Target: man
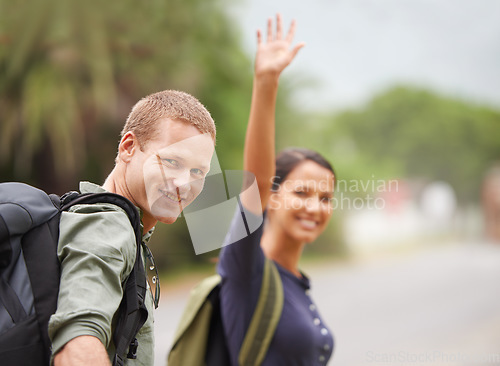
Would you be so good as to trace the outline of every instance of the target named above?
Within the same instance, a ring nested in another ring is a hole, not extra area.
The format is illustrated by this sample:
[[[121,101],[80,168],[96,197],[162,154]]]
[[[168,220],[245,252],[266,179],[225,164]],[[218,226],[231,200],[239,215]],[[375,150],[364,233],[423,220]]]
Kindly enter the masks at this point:
[[[193,96],[177,91],[164,91],[145,97],[134,106],[122,131],[115,166],[102,187],[85,181],[80,184],[81,193],[107,191],[119,194],[130,200],[140,210],[144,242],[148,241],[157,222],[173,223],[182,210],[201,192],[205,176],[209,169],[215,143],[215,125],[208,111]],[[50,318],[49,333],[52,340],[54,366],[89,365],[96,366],[109,365],[114,352],[112,337],[113,322],[123,294],[123,285],[135,262],[136,248],[134,233],[127,216],[120,208],[109,204],[77,205],[61,216],[58,255],[61,262],[61,280],[57,312]],[[153,327],[153,300],[151,291],[147,291],[148,319],[137,335],[138,342],[137,359],[126,359],[125,365],[153,365],[154,350]]]

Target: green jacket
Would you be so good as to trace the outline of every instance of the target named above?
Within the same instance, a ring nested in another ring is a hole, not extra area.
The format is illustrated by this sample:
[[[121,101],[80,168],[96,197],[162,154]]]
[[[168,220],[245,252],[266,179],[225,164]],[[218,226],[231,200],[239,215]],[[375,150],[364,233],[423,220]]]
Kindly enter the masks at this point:
[[[60,224],[60,234],[58,246],[58,256],[61,263],[61,280],[57,311],[49,320],[49,335],[52,341],[53,354],[57,353],[66,343],[77,336],[88,335],[97,337],[106,348],[111,360],[114,354],[114,347],[112,338],[115,316],[123,295],[123,285],[134,265],[136,254],[135,236],[128,217],[122,209],[112,204],[95,204],[91,205],[76,205],[68,212],[62,212]],[[148,319],[137,335],[139,346],[136,360],[126,359],[124,364],[129,365],[154,366],[153,300],[151,291],[147,291],[146,304],[148,311]],[[89,193],[106,192],[102,187],[88,182],[80,182],[81,193]],[[153,230],[143,235],[143,241],[148,242]]]

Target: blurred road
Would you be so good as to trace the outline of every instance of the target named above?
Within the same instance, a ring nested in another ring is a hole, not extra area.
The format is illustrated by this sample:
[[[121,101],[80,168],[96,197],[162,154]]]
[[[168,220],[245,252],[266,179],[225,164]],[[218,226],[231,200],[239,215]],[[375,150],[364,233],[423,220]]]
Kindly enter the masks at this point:
[[[329,365],[342,366],[423,364],[428,365],[493,366],[500,365],[500,245],[478,243],[429,247],[414,253],[346,263],[324,264],[314,266],[306,265],[304,269],[312,279],[312,294],[325,320],[333,331],[336,343],[333,357]],[[161,305],[155,315],[156,333],[156,365],[165,365],[166,354],[188,293],[188,287],[164,289]]]

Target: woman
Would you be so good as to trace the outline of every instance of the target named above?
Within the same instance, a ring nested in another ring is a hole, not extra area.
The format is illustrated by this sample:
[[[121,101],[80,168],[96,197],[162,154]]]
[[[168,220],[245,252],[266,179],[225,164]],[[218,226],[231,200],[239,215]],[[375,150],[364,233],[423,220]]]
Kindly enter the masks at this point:
[[[256,58],[252,102],[244,149],[244,169],[254,174],[259,188],[261,202],[256,206],[254,201],[242,194],[242,202],[246,209],[258,214],[264,212],[265,225],[247,237],[222,249],[218,269],[223,281],[220,294],[222,321],[232,364],[237,365],[239,352],[257,302],[262,281],[263,268],[266,257],[272,260],[278,269],[284,292],[284,303],[282,313],[262,365],[319,365],[328,363],[333,347],[333,338],[328,328],[323,322],[315,305],[309,295],[309,280],[297,267],[304,246],[315,240],[325,228],[331,215],[331,205],[335,176],[331,165],[317,153],[306,149],[286,149],[275,159],[274,115],[279,75],[293,59],[304,44],[300,43],[291,48],[295,27],[294,21],[287,35],[283,38],[281,18],[278,14],[275,35],[272,29],[272,20],[268,19],[267,40],[263,42],[261,32],[257,32],[258,46]],[[227,242],[231,243],[231,234],[241,229],[235,220],[230,229]]]

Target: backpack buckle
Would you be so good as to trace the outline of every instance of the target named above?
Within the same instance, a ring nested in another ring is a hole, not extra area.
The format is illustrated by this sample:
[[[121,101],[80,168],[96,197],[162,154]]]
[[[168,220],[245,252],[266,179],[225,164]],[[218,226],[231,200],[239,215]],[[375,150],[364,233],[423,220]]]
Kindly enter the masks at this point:
[[[137,354],[138,342],[136,338],[134,338],[131,342],[129,347],[129,351],[127,355],[127,358],[132,359],[137,359]]]

